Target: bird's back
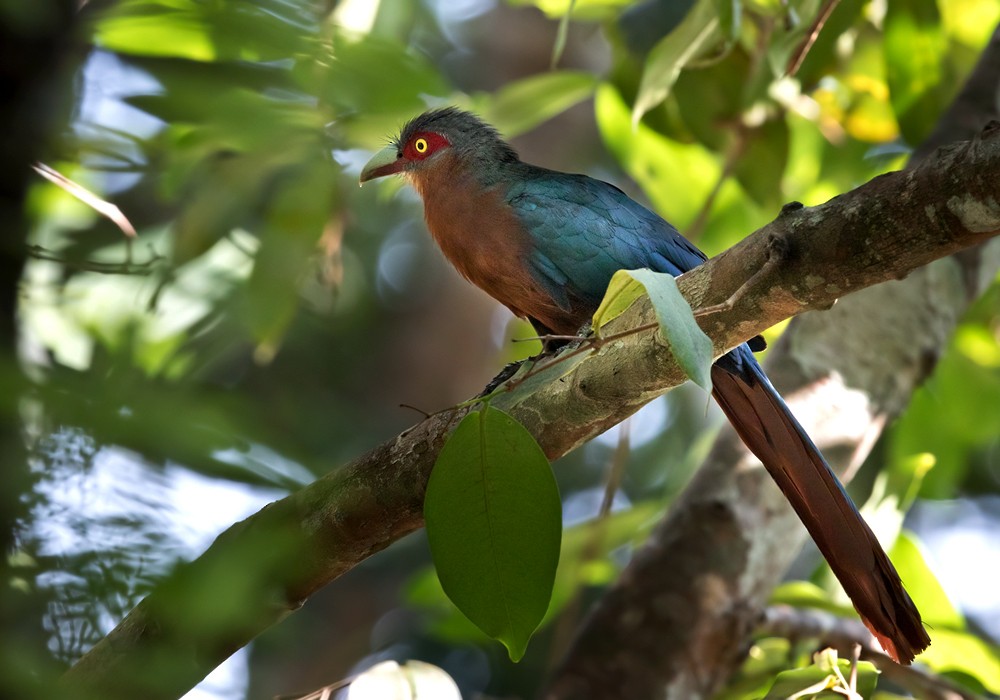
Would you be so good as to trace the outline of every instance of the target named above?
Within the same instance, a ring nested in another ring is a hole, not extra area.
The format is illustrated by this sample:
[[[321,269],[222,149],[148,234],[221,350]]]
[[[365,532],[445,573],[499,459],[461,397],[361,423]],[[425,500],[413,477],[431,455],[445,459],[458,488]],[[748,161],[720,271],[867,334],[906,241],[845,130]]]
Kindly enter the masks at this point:
[[[705,261],[705,256],[665,220],[633,200],[613,185],[587,176],[561,173],[522,164],[518,178],[513,179],[507,190],[506,200],[530,241],[527,264],[533,277],[538,280],[559,306],[567,311],[572,328],[551,328],[560,333],[572,333],[589,318],[599,303],[613,274],[620,269],[648,268],[677,276]]]

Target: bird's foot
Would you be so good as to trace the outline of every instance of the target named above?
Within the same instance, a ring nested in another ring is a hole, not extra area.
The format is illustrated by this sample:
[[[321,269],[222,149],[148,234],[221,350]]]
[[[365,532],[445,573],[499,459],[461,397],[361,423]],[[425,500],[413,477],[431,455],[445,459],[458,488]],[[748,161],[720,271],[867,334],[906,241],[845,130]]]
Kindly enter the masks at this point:
[[[490,395],[501,385],[513,377],[524,364],[534,359],[529,357],[528,359],[509,363],[491,380],[477,397],[480,398]]]

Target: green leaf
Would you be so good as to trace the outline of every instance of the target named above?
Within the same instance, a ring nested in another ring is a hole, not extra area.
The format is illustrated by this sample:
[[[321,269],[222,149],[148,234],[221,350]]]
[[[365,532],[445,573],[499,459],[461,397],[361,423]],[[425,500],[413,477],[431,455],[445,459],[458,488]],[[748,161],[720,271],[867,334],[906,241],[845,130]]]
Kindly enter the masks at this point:
[[[719,28],[722,35],[729,42],[735,41],[739,35],[741,20],[742,6],[740,0],[713,0],[714,7],[719,20]]]
[[[576,0],[570,0],[569,7],[559,22],[556,39],[553,48],[551,63],[552,69],[555,69],[559,62],[564,51],[568,34],[569,25]]]
[[[128,0],[117,4],[100,18],[96,24],[95,41],[101,48],[133,55],[173,57],[205,62],[219,60],[248,61],[271,61],[290,58],[304,50],[318,27],[315,16],[307,6],[275,0],[263,0],[253,3],[224,3],[193,0]]]
[[[272,183],[266,218],[260,228],[261,247],[256,256],[254,268],[245,290],[243,310],[246,322],[258,344],[254,358],[261,363],[269,362],[277,350],[300,305],[299,287],[295,283],[305,277],[321,236],[334,208],[336,191],[335,172],[331,163],[319,154],[318,146],[314,157],[284,171]]]
[[[515,6],[534,6],[544,12],[549,19],[558,19],[570,13],[575,21],[601,21],[610,19],[623,7],[633,0],[508,0],[509,4]]]
[[[957,629],[965,629],[965,622],[960,612],[954,607],[934,573],[927,563],[912,532],[902,531],[889,552],[890,558],[894,563],[912,598],[917,603],[923,619],[934,630],[946,627]]]
[[[586,521],[564,531],[552,596],[544,621],[550,620],[565,608],[582,586],[601,586],[609,584],[620,571],[619,562],[610,555],[613,551],[624,545],[643,541],[662,515],[663,505],[657,502],[645,502],[601,518]],[[449,603],[432,566],[415,574],[407,586],[405,595],[407,603],[418,608],[431,618],[430,628],[436,636],[453,643],[479,643],[483,641],[483,633]]]
[[[932,645],[918,657],[921,664],[925,664],[936,673],[957,673],[966,674],[979,681],[986,690],[993,694],[1000,693],[1000,648],[980,639],[970,632],[962,632],[941,628],[931,629]]]
[[[806,668],[790,670],[779,674],[776,678],[764,700],[797,700],[809,698],[844,698],[845,680],[851,676],[851,661],[837,659],[835,652],[828,650],[819,656],[817,663]],[[871,662],[862,661],[857,663],[857,681],[855,689],[861,698],[870,698],[877,684],[879,672]]]
[[[637,124],[645,113],[662,102],[666,97],[684,66],[704,51],[719,35],[720,22],[712,0],[699,0],[676,29],[669,34],[652,49],[646,62],[632,114],[633,125]]]
[[[682,231],[697,216],[706,197],[711,193],[719,179],[721,170],[717,157],[699,143],[683,143],[664,137],[642,122],[633,128],[628,109],[617,89],[608,83],[599,87],[595,97],[595,112],[599,128],[606,145],[629,175],[638,182],[658,213]],[[676,196],[678,192],[685,192],[683,197]]]
[[[602,326],[625,311],[634,301],[645,293],[649,296],[659,323],[661,337],[668,342],[680,366],[693,381],[711,392],[711,367],[713,360],[713,346],[711,341],[698,326],[690,306],[678,290],[674,277],[667,273],[661,273],[646,269],[620,270],[614,274],[603,299],[593,317],[593,326],[598,335]]]
[[[856,613],[853,607],[847,602],[839,604],[832,598],[829,592],[809,581],[796,580],[783,583],[776,588],[772,594],[770,600],[770,605],[788,605],[801,608],[812,608],[829,612],[833,614],[848,617],[856,617]]]
[[[596,334],[600,336],[600,329],[609,322],[623,313],[638,299],[646,293],[644,286],[625,270],[618,270],[613,276],[602,300],[592,319],[592,325]]]
[[[947,44],[936,0],[895,0],[889,3],[885,20],[885,32],[884,47],[887,77],[892,105],[904,137],[912,144],[919,143],[931,130],[946,102],[943,90],[944,57]]]
[[[455,605],[482,631],[506,645],[512,661],[522,658],[529,640],[548,609],[559,555],[561,532],[561,505],[558,489],[546,457],[530,433],[514,419],[497,409],[488,406],[466,416],[449,438],[438,457],[428,483],[424,511],[431,552],[443,588]]]
[[[509,138],[527,131],[544,121],[562,112],[592,95],[599,81],[592,73],[581,71],[556,71],[537,75],[509,84],[497,92],[485,109],[485,118]]]
[[[610,555],[612,551],[628,543],[643,541],[662,516],[663,504],[655,502],[646,502],[634,505],[630,508],[582,523],[567,530],[564,535],[551,603],[545,619],[551,619],[566,607],[582,586],[609,586],[620,572],[620,568]]]
[[[763,207],[773,210],[779,209],[785,199],[782,188],[782,181],[788,160],[790,135],[788,126],[783,118],[765,121],[761,126],[748,132],[745,148],[735,167],[734,174],[746,193],[757,203]]]
[[[397,132],[402,123],[426,109],[428,96],[444,97],[449,95],[450,89],[432,64],[422,56],[409,50],[398,42],[369,35],[359,38],[336,32],[332,38],[333,54],[326,69],[317,72],[318,82],[317,87],[321,103],[334,106],[341,117],[337,122],[337,129],[355,143],[384,142],[386,136]]]

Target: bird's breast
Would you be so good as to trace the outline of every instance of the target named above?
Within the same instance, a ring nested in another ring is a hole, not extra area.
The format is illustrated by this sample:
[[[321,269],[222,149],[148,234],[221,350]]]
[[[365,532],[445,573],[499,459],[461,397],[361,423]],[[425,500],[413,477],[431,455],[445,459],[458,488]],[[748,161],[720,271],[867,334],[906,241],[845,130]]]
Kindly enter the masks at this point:
[[[430,232],[442,251],[460,274],[511,310],[516,315],[535,319],[551,330],[574,332],[580,325],[575,319],[566,319],[567,311],[562,310],[532,272],[530,259],[533,248],[530,232],[520,222],[506,200],[503,186],[483,187],[472,177],[453,170],[448,177],[423,174],[412,179],[425,204],[425,219]]]

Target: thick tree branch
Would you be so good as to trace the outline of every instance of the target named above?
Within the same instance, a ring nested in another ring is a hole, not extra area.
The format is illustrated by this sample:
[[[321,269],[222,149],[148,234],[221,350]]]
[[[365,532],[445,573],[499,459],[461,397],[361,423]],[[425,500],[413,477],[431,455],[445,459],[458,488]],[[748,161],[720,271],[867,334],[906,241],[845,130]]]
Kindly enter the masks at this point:
[[[712,696],[740,665],[767,598],[807,536],[771,480],[731,430],[726,429],[710,457],[666,519],[585,624],[550,689],[549,698],[668,697],[689,700]],[[768,357],[768,374],[834,467],[846,471],[860,465],[889,418],[898,414],[934,365],[967,305],[982,293],[1000,266],[1000,241],[994,241],[924,267],[902,281],[878,285],[842,300],[830,312],[797,317]],[[1000,81],[1000,27],[964,88],[926,143],[914,153],[912,177],[918,179],[961,144],[931,157],[934,148],[951,140],[971,137],[987,120],[997,118],[997,92]],[[911,198],[909,187],[899,191],[913,211],[910,226],[922,228],[921,211],[931,219],[958,215],[921,198]],[[994,180],[997,172],[982,162],[979,177]],[[875,257],[857,260],[859,266],[878,263]],[[895,226],[903,221],[885,219],[883,225]],[[836,278],[824,274],[821,286]]]
[[[296,608],[314,591],[422,524],[422,502],[427,476],[447,435],[468,408],[434,415],[401,435],[227,530],[205,553],[155,590],[64,676],[66,689],[95,697],[176,698],[229,655]],[[941,152],[918,170],[884,176],[816,208],[787,209],[774,223],[679,280],[682,292],[698,307],[721,303],[775,254],[782,260],[729,310],[703,319],[719,354],[787,317],[809,309],[830,307],[839,296],[888,279],[899,278],[935,259],[980,242],[1000,232],[1000,179],[990,176],[1000,168],[1000,128],[990,128],[979,138]],[[667,349],[652,331],[625,338],[570,363],[554,363],[532,380],[492,401],[527,425],[551,459],[562,455],[636,411],[640,406],[685,380]],[[225,610],[211,609],[214,618],[202,625],[207,591],[217,595],[218,577],[239,570],[242,609],[227,617]],[[639,302],[609,326],[609,333],[647,323],[655,318],[647,303]],[[254,553],[258,568],[247,572],[248,551]]]

